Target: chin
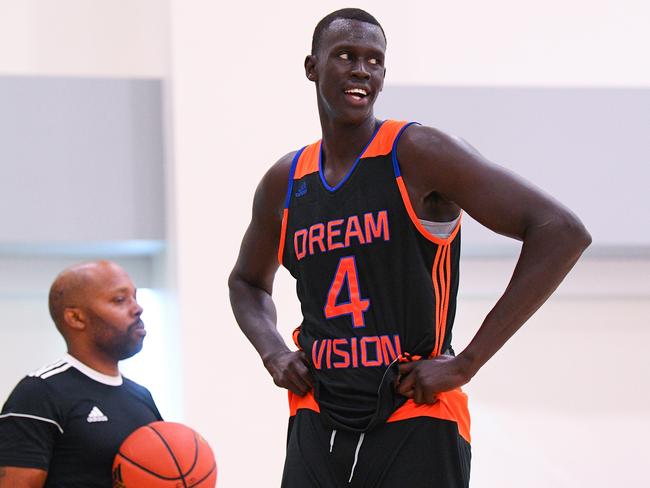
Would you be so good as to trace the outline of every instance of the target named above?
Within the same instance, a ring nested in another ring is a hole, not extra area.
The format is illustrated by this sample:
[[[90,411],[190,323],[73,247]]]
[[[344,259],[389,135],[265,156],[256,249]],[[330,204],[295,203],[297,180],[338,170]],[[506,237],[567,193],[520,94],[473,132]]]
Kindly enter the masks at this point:
[[[348,125],[359,125],[366,121],[370,118],[374,118],[372,106],[361,109],[350,109],[340,112],[337,118],[339,122]]]
[[[120,361],[132,357],[141,351],[143,347],[143,341],[139,341],[137,344],[133,344],[129,346],[124,348],[120,351],[119,358]]]

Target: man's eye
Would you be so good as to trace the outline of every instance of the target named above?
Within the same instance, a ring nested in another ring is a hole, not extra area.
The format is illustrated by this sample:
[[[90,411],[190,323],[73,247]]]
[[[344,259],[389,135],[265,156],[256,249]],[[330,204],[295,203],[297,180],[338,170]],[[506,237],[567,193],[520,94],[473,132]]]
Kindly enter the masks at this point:
[[[380,63],[379,59],[375,58],[369,58],[368,61],[369,64],[377,65],[381,64]]]
[[[125,301],[126,298],[122,296],[118,296],[120,297],[115,297],[113,298],[113,302],[117,303],[121,303]]]
[[[349,54],[347,52],[343,52],[338,55],[339,58],[345,60],[349,60],[350,58]]]

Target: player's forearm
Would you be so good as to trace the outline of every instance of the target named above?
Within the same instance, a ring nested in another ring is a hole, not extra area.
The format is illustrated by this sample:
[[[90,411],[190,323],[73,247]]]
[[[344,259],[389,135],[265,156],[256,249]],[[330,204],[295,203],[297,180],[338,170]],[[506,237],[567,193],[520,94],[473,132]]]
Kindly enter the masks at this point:
[[[233,311],[240,328],[257,351],[263,361],[280,352],[290,351],[276,327],[277,319],[276,309],[270,293],[263,289],[255,286],[236,276],[231,276],[229,281],[230,299]]]
[[[520,256],[507,289],[485,319],[479,330],[468,346],[459,356],[466,365],[469,380],[540,307],[551,295],[569,272],[591,241],[591,237],[578,219],[570,215],[548,224],[531,228],[526,234]]]
[[[44,470],[32,468],[13,467],[5,466],[0,466],[0,488],[41,488],[44,486],[47,476],[47,472]]]

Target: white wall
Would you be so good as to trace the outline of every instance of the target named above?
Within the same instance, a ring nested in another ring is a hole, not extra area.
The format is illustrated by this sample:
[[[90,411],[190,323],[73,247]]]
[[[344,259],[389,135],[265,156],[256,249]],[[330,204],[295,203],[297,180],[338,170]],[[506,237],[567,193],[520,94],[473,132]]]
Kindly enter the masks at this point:
[[[287,411],[285,394],[273,386],[256,355],[234,323],[227,300],[226,280],[249,216],[253,189],[265,169],[279,156],[319,137],[312,86],[303,77],[302,63],[315,22],[342,3],[289,1],[237,3],[191,0],[0,0],[0,74],[130,77],[165,77],[169,83],[170,149],[175,168],[170,169],[171,260],[181,309],[183,374],[186,421],[205,434],[217,451],[221,487],[277,486],[283,461]],[[642,386],[649,384],[645,350],[649,304],[647,261],[594,261],[579,265],[573,287],[548,304],[478,376],[469,387],[474,417],[474,454],[473,487],[548,486],[648,486],[648,475],[639,469],[648,431],[648,399]],[[511,0],[452,2],[377,1],[356,3],[375,14],[389,33],[388,85],[650,86],[650,65],[644,61],[650,40],[650,4],[643,0],[552,0],[542,3]],[[457,344],[465,342],[505,283],[506,264],[475,260],[464,262],[457,330]],[[280,326],[286,336],[300,319],[291,279],[282,271],[275,284]],[[20,313],[29,324],[44,324],[39,296],[28,309],[0,306],[4,334]],[[35,339],[27,331],[2,335],[1,351],[26,349]],[[8,284],[21,277],[20,268],[11,268]]]
[[[0,74],[129,77],[160,77],[166,73],[168,62],[167,42],[168,38],[168,1],[161,0],[0,0]]]
[[[309,48],[313,26],[326,13],[342,6],[339,2],[286,2],[230,4],[227,9],[215,3],[172,0],[172,97],[178,287],[184,332],[184,354],[187,421],[200,429],[214,445],[220,467],[221,487],[278,486],[283,456],[287,413],[285,393],[275,389],[256,355],[237,328],[228,307],[226,280],[249,216],[253,189],[266,168],[280,156],[320,136],[312,87],[303,77],[302,62]],[[586,373],[611,380],[602,388],[609,391],[626,366],[634,367],[632,384],[647,382],[647,368],[642,365],[598,360],[620,351],[627,362],[641,352],[649,296],[646,289],[640,296],[609,299],[607,291],[578,300],[558,296],[475,380],[472,389],[475,426],[473,488],[523,486],[610,486],[619,482],[622,470],[639,487],[648,477],[607,446],[619,441],[636,456],[644,447],[629,427],[633,424],[647,430],[647,416],[638,412],[634,418],[620,402],[611,410],[576,415],[569,385],[577,383],[582,405],[598,402],[610,393],[595,392],[582,380]],[[647,2],[582,2],[499,2],[357,2],[379,17],[389,36],[387,84],[578,86],[650,86],[650,77],[643,47],[650,44],[650,32],[645,28],[650,10]],[[471,332],[498,293],[497,280],[488,279],[489,293],[483,298],[462,297],[458,323],[459,340]],[[277,280],[274,297],[279,307],[279,325],[286,337],[300,319],[291,279],[282,271]],[[593,262],[582,284],[592,284],[593,276],[606,278],[599,262]],[[553,345],[553,370],[539,372],[549,345]],[[537,390],[545,397],[565,395],[566,401],[535,403]],[[614,264],[611,272],[624,282],[626,269]],[[587,349],[584,335],[591,333],[600,338]],[[648,404],[637,390],[629,403]],[[566,329],[566,342],[560,355],[556,343]],[[625,330],[617,324],[626,311]],[[463,276],[463,287],[474,279]]]

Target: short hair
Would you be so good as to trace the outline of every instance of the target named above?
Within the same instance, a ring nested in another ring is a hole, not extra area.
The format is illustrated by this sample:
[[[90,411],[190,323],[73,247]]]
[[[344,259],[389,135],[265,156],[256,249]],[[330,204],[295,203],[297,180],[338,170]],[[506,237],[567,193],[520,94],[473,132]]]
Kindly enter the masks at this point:
[[[315,28],[312,39],[312,43],[311,54],[316,54],[319,48],[323,33],[333,21],[340,19],[355,20],[378,26],[382,33],[385,40],[387,39],[383,28],[376,18],[364,10],[356,8],[344,8],[331,13],[322,18],[318,23]]]

